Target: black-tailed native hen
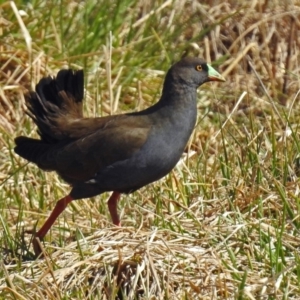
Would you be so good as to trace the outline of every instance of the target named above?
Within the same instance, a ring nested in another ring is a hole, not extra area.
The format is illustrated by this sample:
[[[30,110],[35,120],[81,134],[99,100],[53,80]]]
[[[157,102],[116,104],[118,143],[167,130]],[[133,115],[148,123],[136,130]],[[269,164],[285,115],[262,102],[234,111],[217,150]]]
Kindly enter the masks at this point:
[[[120,220],[117,210],[117,204],[121,193],[131,193],[150,183],[158,180],[170,172],[179,160],[182,154],[196,123],[197,109],[197,88],[207,81],[226,81],[220,74],[202,59],[186,57],[173,65],[166,74],[161,97],[157,103],[147,109],[137,112],[94,118],[87,118],[83,116],[82,102],[84,95],[84,78],[83,71],[63,70],[59,71],[56,77],[46,77],[40,80],[36,87],[35,92],[30,92],[26,99],[27,113],[37,125],[40,140],[22,136],[15,138],[16,146],[14,150],[19,155],[46,171],[54,171],[72,187],[69,194],[58,201],[50,216],[40,230],[36,232],[33,242],[34,250],[37,256],[41,251],[37,238],[42,240],[57,218],[71,201],[79,199],[92,197],[107,191],[113,192],[108,201],[108,206],[113,224],[120,226]]]

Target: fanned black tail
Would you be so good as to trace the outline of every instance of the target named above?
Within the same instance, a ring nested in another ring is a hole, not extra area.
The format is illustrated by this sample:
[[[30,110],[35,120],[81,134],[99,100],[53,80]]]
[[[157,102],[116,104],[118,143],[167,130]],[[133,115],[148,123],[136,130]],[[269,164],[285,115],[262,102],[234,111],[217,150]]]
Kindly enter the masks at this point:
[[[38,163],[38,162],[41,156],[46,153],[49,149],[49,144],[39,140],[21,136],[15,139],[16,146],[14,149],[15,153],[26,159],[31,162],[39,164]]]
[[[38,127],[38,132],[41,138],[41,140],[50,143],[55,143],[61,140],[68,138],[68,124],[74,121],[74,120],[83,118],[82,104],[84,89],[84,82],[83,71],[62,70],[57,73],[56,78],[46,77],[40,80],[36,87],[36,91],[29,93],[26,99],[26,103],[28,110],[27,114],[31,117]]]

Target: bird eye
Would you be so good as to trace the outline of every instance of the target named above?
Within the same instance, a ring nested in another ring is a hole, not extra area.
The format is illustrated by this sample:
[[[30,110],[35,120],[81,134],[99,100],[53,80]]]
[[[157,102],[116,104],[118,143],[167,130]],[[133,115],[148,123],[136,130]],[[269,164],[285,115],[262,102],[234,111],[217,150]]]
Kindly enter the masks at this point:
[[[202,71],[202,66],[201,65],[197,65],[195,69],[198,71]]]

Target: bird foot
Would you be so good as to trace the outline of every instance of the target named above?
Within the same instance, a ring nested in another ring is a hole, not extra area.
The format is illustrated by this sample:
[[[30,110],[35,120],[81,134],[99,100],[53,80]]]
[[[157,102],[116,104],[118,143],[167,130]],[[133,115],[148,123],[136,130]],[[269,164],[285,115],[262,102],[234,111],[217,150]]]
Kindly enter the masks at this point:
[[[41,246],[40,240],[39,238],[34,236],[32,242],[33,247],[36,259],[37,257],[42,258],[44,256],[43,253]]]
[[[34,235],[32,237],[32,244],[35,256],[35,258],[39,258],[38,257],[42,258],[44,256],[43,253],[42,249],[41,244],[42,239],[37,236],[35,230],[26,230],[25,233]]]

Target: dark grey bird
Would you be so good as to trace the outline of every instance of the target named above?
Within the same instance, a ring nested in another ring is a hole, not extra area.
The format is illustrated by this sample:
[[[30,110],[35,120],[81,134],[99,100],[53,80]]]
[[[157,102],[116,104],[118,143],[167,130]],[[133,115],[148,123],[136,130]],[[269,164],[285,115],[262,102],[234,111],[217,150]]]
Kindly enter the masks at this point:
[[[158,180],[170,172],[179,160],[182,154],[196,123],[197,111],[197,88],[207,81],[226,81],[220,74],[202,59],[186,57],[173,65],[168,71],[166,75],[160,100],[152,106],[142,111],[96,118],[87,118],[83,116],[82,104],[84,91],[84,79],[83,71],[60,70],[55,78],[45,77],[37,84],[35,92],[31,92],[26,98],[27,112],[37,126],[40,139],[36,139],[20,136],[15,139],[16,146],[14,150],[19,155],[46,171],[56,171],[63,180],[70,184],[72,188],[70,193],[58,201],[50,216],[42,227],[35,235],[33,242],[35,252],[37,256],[41,251],[36,238],[43,239],[46,234],[56,219],[71,201],[84,198],[92,197],[107,191],[114,191],[108,201],[108,206],[113,224],[120,226],[120,219],[117,212],[117,204],[121,193],[131,193],[148,184]]]

